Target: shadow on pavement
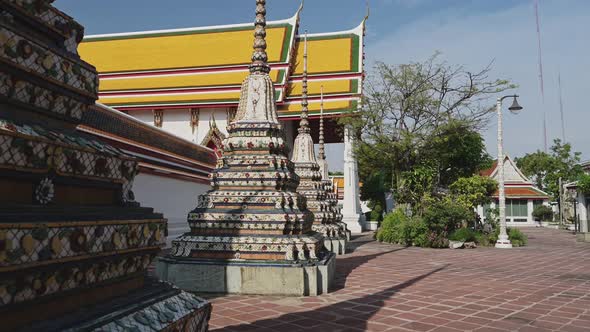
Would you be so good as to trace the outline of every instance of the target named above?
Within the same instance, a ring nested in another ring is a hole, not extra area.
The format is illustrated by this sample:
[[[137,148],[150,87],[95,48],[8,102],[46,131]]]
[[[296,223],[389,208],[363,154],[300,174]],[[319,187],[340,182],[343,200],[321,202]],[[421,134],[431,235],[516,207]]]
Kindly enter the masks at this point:
[[[396,293],[446,268],[448,265],[441,267],[376,293],[340,302],[308,311],[285,314],[278,317],[267,319],[263,319],[247,324],[234,325],[225,327],[216,331],[279,331],[283,332],[307,329],[317,331],[367,330],[369,321],[381,308],[385,306],[385,301],[395,296]],[[356,306],[363,306],[362,312],[350,310]],[[356,312],[354,315],[347,314],[347,312]]]

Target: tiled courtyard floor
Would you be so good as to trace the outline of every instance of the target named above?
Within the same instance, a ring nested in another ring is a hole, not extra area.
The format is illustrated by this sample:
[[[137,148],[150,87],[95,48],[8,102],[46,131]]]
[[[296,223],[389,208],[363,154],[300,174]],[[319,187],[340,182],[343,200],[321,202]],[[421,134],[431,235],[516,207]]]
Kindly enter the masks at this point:
[[[526,229],[530,246],[508,250],[488,248],[465,250],[406,248],[376,243],[368,235],[357,239],[350,245],[354,252],[337,258],[336,290],[326,295],[305,298],[254,296],[227,296],[211,299],[213,306],[211,330],[218,331],[374,331],[590,331],[590,243],[576,243],[574,236],[564,231],[545,229]]]

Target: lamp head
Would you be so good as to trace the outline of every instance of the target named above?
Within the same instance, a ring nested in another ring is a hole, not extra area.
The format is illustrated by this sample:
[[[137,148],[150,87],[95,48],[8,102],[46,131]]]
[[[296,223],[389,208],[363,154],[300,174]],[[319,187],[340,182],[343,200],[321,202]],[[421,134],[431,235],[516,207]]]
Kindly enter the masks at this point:
[[[519,105],[517,100],[517,96],[515,94],[512,105],[508,108],[511,112],[516,113],[517,113],[524,108],[523,107]]]

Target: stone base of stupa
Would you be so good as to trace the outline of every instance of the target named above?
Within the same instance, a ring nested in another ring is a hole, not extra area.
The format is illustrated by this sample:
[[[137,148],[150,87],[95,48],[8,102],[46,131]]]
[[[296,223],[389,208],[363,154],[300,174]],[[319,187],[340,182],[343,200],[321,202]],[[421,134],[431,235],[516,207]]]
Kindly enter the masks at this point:
[[[201,293],[221,293],[246,294],[296,296],[315,296],[328,292],[331,287],[335,273],[335,254],[327,253],[323,259],[314,263],[299,264],[290,262],[233,260],[229,261],[214,260],[167,256],[157,259],[156,272],[158,278],[165,280],[187,291]]]
[[[79,309],[56,319],[37,322],[19,331],[32,331],[36,332],[59,331],[71,332],[76,331],[192,331],[203,332],[208,331],[208,324],[211,312],[211,305],[206,301],[192,294],[183,291],[167,283],[151,279],[146,279],[144,286],[139,289],[96,305],[84,307],[82,304]]]
[[[328,251],[332,252],[336,255],[342,255],[346,253],[346,245],[347,241],[346,238],[342,237],[343,238],[325,238],[324,241],[324,245]]]

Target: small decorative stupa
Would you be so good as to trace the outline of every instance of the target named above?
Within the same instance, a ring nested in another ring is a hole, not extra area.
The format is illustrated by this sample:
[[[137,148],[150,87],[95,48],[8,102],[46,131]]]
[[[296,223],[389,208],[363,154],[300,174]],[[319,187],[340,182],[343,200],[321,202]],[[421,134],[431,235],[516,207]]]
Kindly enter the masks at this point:
[[[288,152],[284,140],[284,130],[278,120],[274,95],[273,83],[269,76],[270,69],[267,59],[265,35],[266,17],[265,0],[257,0],[254,48],[249,76],[243,81],[238,111],[228,127],[228,137],[224,140],[222,157],[211,177],[212,189],[198,198],[197,207],[189,213],[188,220],[191,231],[173,241],[171,255],[161,260],[158,269],[159,275],[185,289],[207,292],[219,292],[300,295],[311,295],[327,291],[329,270],[333,268],[333,255],[323,249],[323,238],[321,234],[312,231],[313,215],[307,208],[305,197],[295,192],[300,180],[294,171],[294,164],[287,158]]]
[[[338,205],[338,197],[334,190],[334,185],[329,176],[329,168],[325,153],[324,130],[324,122],[323,113],[324,109],[323,98],[323,85],[321,89],[320,116],[319,127],[319,135],[318,162],[323,183],[326,193],[327,201],[331,210],[335,213],[335,223],[340,226],[341,231],[343,232],[344,242],[344,248],[346,248],[346,242],[350,240],[351,236],[351,232],[343,221],[343,216]]]
[[[310,130],[308,118],[308,83],[307,67],[308,63],[307,32],[304,38],[303,68],[302,87],[302,107],[300,119],[300,126],[298,130],[298,134],[294,142],[294,149],[292,159],[295,166],[295,172],[300,177],[300,181],[297,191],[307,198],[307,204],[309,209],[314,215],[313,230],[320,233],[324,236],[324,244],[327,249],[337,254],[341,254],[345,252],[345,234],[344,229],[337,224],[338,213],[333,206],[323,183],[321,169],[316,159],[313,140],[310,134]]]

